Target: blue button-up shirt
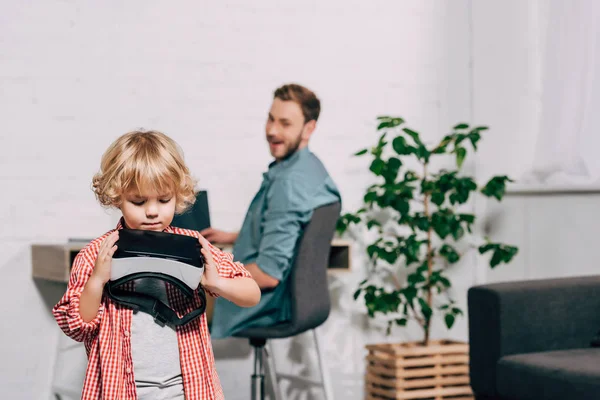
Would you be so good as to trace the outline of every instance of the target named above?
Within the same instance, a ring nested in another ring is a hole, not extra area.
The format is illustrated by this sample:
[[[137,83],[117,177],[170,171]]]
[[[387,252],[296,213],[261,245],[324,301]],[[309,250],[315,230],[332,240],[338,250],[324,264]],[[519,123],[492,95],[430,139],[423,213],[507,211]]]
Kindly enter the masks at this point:
[[[260,303],[253,308],[242,308],[222,298],[216,298],[212,323],[211,336],[217,338],[227,337],[246,328],[258,326],[269,326],[290,320],[291,309],[287,281],[304,228],[310,220],[313,210],[321,206],[340,201],[339,191],[319,159],[305,147],[284,160],[270,165],[268,172],[264,173],[261,186],[251,203],[233,250],[234,260],[245,264],[256,263],[261,270],[280,281],[274,290],[263,292]]]

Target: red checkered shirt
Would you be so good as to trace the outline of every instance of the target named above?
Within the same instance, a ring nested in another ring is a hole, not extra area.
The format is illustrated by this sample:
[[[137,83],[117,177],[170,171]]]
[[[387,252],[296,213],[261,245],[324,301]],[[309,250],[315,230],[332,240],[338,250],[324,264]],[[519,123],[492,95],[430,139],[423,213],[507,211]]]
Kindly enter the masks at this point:
[[[131,351],[131,329],[132,309],[119,305],[104,295],[95,320],[84,322],[79,313],[80,297],[87,281],[92,273],[101,243],[112,231],[110,231],[90,243],[80,251],[74,261],[66,294],[52,310],[60,328],[72,339],[84,342],[88,358],[88,364],[82,394],[82,399],[128,400],[137,398]],[[218,400],[224,398],[219,379],[215,368],[212,347],[205,313],[202,316],[176,329],[179,347],[184,390],[186,400]],[[211,246],[210,250],[218,268],[219,275],[226,278],[251,277],[242,264],[233,261],[232,255]],[[192,304],[175,290],[171,290],[168,294],[174,309],[188,313],[201,304],[197,293]],[[165,232],[198,237],[199,233],[195,231],[169,226]],[[116,229],[122,229],[120,222]]]

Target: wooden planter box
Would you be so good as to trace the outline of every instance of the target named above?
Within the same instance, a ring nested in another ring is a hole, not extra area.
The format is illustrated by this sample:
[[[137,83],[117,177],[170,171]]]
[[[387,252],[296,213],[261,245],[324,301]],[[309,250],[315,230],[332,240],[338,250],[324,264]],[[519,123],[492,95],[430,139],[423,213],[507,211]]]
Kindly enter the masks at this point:
[[[368,350],[365,389],[367,400],[393,399],[398,400],[420,400],[424,399],[437,400],[454,400],[473,399],[469,377],[469,345],[465,343],[446,341],[430,341],[430,345],[425,347],[416,343],[384,344],[366,345]]]

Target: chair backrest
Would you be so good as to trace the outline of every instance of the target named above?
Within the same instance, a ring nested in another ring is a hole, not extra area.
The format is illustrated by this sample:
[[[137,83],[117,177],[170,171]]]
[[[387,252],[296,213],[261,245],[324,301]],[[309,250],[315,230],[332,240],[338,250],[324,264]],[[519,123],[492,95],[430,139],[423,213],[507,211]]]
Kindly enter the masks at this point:
[[[327,319],[329,314],[331,305],[328,284],[327,273],[331,244],[341,209],[340,203],[336,202],[328,205],[322,206],[314,210],[312,217],[305,229],[301,239],[289,282],[291,294],[292,318],[291,322],[292,330],[298,333],[317,327]]]

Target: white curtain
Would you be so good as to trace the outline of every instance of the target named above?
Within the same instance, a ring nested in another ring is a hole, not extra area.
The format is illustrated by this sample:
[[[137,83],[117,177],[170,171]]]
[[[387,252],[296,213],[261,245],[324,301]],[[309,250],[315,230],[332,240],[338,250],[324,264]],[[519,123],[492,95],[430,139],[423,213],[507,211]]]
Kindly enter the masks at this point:
[[[525,180],[548,184],[595,183],[600,180],[600,26],[600,0],[547,0],[548,9],[544,51],[541,65],[542,79],[541,116],[532,172],[527,176]]]

